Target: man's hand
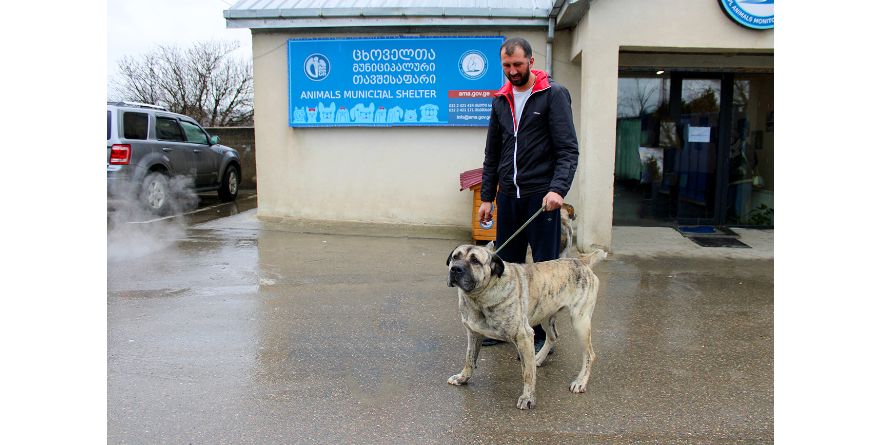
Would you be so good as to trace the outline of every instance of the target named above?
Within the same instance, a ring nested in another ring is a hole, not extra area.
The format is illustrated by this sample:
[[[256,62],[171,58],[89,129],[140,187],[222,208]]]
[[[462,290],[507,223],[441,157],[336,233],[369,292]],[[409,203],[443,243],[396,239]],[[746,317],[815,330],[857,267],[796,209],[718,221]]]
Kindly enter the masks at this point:
[[[478,213],[478,218],[480,223],[486,224],[492,220],[492,202],[487,202],[483,201],[480,205]]]
[[[556,192],[550,191],[543,199],[543,204],[545,211],[550,211],[560,209],[563,203],[563,197]]]

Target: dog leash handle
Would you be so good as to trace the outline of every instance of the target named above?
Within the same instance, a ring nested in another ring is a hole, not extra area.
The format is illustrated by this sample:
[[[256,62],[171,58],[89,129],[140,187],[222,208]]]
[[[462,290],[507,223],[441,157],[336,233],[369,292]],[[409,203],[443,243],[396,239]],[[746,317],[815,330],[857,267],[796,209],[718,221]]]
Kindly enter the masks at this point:
[[[501,246],[497,246],[496,251],[495,249],[494,254],[496,254],[501,250],[518,234],[532,221],[543,212],[545,208],[544,203],[531,217],[506,240]]]

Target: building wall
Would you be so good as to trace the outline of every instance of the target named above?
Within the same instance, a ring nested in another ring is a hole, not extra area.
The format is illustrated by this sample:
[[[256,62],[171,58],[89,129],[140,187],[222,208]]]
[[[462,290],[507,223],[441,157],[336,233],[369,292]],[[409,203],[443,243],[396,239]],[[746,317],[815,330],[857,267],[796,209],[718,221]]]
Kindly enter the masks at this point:
[[[731,21],[721,10],[716,1],[676,0],[667,3],[642,0],[598,0],[592,2],[587,13],[572,33],[571,60],[581,60],[581,75],[580,96],[582,125],[578,126],[581,155],[572,194],[577,214],[577,244],[583,251],[595,245],[610,249],[612,237],[613,189],[619,58],[621,50],[702,53],[773,53],[773,31],[748,30]]]
[[[286,41],[291,38],[316,37],[316,33],[253,30],[255,93],[256,172],[262,179],[258,185],[258,216],[264,217],[375,223],[445,228],[470,232],[471,192],[458,190],[458,173],[482,166],[485,129],[468,127],[354,128],[290,128],[287,123],[288,105]],[[610,249],[611,241],[619,51],[738,55],[733,61],[741,66],[744,54],[773,53],[773,32],[744,29],[727,18],[715,1],[677,0],[666,4],[641,0],[595,0],[578,26],[573,31],[557,31],[554,44],[554,78],[570,90],[580,149],[579,166],[573,186],[565,201],[576,206],[578,245],[583,251],[595,245]],[[526,37],[534,47],[535,68],[544,69],[547,56],[545,30],[510,29],[493,31],[482,30],[454,33],[433,32],[426,35],[498,35]],[[625,62],[642,63],[657,59],[653,56],[629,56]],[[714,66],[732,56],[724,55],[710,58]],[[361,37],[351,34],[323,34],[327,37]],[[392,32],[361,34],[365,36],[397,35]],[[662,63],[675,59],[673,55],[662,55]]]
[[[263,218],[283,218],[414,225],[457,229],[469,233],[471,220],[472,196],[469,190],[459,191],[459,173],[482,166],[486,133],[485,128],[467,127],[319,128],[289,128],[287,120],[288,95],[286,43],[288,39],[317,36],[286,31],[264,32],[253,31],[255,98],[256,167],[260,180],[258,186],[258,217]],[[522,36],[529,40],[535,53],[535,67],[543,69],[545,65],[545,33],[541,31],[511,30],[504,32],[449,33],[448,35],[489,35]],[[389,34],[324,34],[324,37],[353,37],[395,35]],[[435,32],[428,35],[441,36],[447,33]]]
[[[255,189],[257,180],[255,160],[255,136],[253,127],[207,127],[206,129],[209,134],[218,136],[221,144],[231,147],[238,151],[241,159],[241,182],[240,187],[244,189]]]

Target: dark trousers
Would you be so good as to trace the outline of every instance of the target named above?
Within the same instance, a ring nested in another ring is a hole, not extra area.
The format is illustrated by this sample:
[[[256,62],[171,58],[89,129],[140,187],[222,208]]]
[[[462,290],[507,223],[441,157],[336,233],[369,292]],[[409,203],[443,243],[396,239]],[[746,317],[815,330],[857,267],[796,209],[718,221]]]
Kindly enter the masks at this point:
[[[542,213],[525,228],[498,253],[499,257],[506,262],[519,263],[524,263],[528,245],[532,247],[533,261],[538,262],[556,259],[559,257],[559,250],[561,231],[559,209]],[[518,198],[508,196],[500,192],[496,199],[497,211],[496,248],[501,245],[540,208],[546,192],[543,192]]]
[[[498,253],[499,257],[504,261],[514,263],[525,263],[527,245],[532,247],[533,262],[537,262],[558,259],[561,231],[559,210],[543,212],[539,215]],[[497,211],[496,249],[500,246],[536,212],[541,208],[543,199],[547,192],[528,195],[524,195],[520,198],[510,197],[503,193],[499,193],[496,199]],[[533,326],[536,342],[543,341],[547,336],[540,326]]]

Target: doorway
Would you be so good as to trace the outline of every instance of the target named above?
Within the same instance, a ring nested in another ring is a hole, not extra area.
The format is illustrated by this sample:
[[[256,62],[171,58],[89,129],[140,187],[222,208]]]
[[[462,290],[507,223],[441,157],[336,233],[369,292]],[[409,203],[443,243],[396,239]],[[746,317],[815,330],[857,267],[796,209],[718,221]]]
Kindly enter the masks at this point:
[[[765,181],[760,173],[760,158],[767,158],[762,116],[772,114],[771,100],[764,98],[767,84],[771,92],[772,74],[752,77],[731,73],[676,71],[665,74],[652,72],[622,72],[619,79],[614,208],[614,225],[666,226],[699,225],[772,226],[771,218],[754,218],[754,195],[764,195]],[[772,145],[768,145],[768,158],[771,159]]]

